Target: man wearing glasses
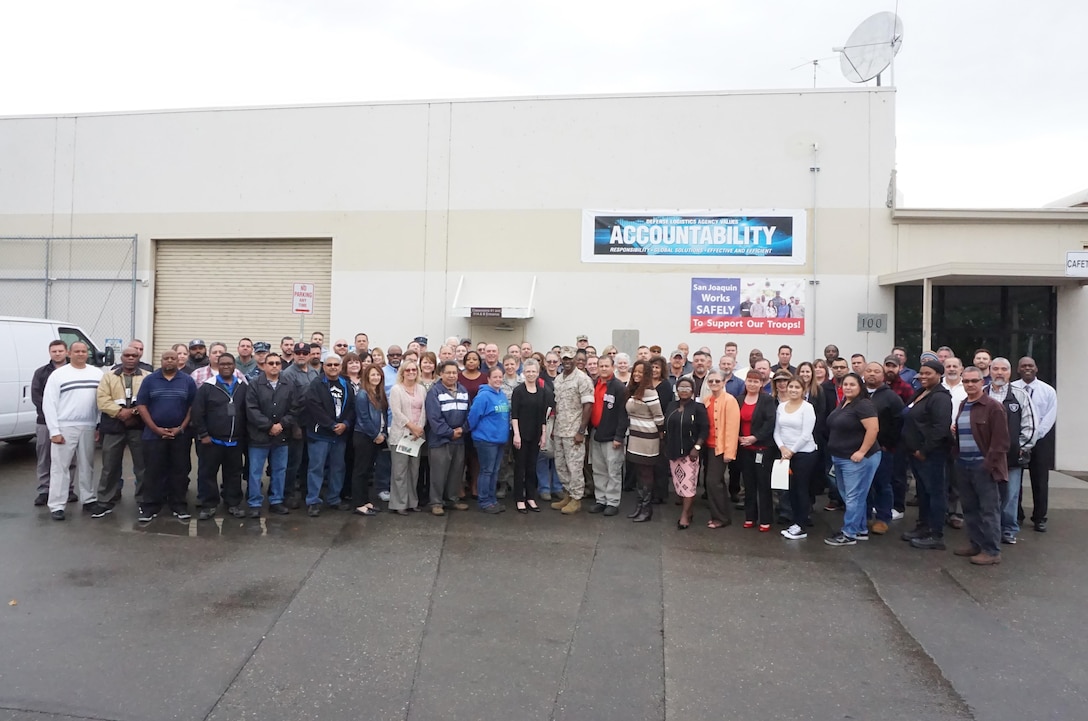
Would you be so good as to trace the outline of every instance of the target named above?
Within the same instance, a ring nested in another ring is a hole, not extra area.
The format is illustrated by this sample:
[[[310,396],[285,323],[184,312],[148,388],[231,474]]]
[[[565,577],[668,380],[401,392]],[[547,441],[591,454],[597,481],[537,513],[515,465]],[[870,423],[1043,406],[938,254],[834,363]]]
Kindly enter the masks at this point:
[[[953,425],[958,447],[958,454],[955,461],[955,478],[964,512],[969,545],[953,552],[959,556],[966,556],[974,565],[995,565],[1001,562],[1001,485],[1008,482],[1007,457],[1010,443],[1008,426],[1002,404],[985,393],[984,380],[981,372],[976,366],[970,366],[962,372],[961,382],[965,389],[966,396],[959,406]]]
[[[308,463],[306,504],[310,518],[320,516],[322,501],[320,494],[323,484],[327,481],[326,503],[332,508],[340,510],[351,510],[354,506],[340,499],[346,468],[345,458],[346,439],[355,422],[355,401],[353,387],[341,377],[341,359],[333,353],[322,362],[322,374],[309,385],[302,399],[303,424],[307,439]],[[326,477],[326,462],[329,466]]]
[[[346,339],[337,339],[333,345],[333,353],[341,359],[349,352],[349,345]]]
[[[249,472],[247,494],[248,515],[252,518],[259,517],[263,500],[261,475],[266,463],[272,468],[269,486],[269,512],[284,516],[290,512],[285,504],[285,483],[290,441],[296,423],[292,410],[297,400],[296,385],[289,381],[280,380],[283,360],[277,353],[269,353],[264,364],[264,373],[254,380],[245,400],[245,409],[249,439]]]
[[[142,502],[144,474],[143,450],[141,440],[144,424],[137,411],[136,400],[145,373],[140,366],[141,351],[130,345],[121,352],[121,366],[103,375],[97,391],[97,403],[101,416],[99,426],[102,442],[102,459],[103,467],[98,486],[97,504],[92,513],[92,518],[100,518],[112,512],[115,505],[120,501],[123,482],[122,477],[122,464],[125,448],[129,449],[135,478],[135,498],[138,504]]]

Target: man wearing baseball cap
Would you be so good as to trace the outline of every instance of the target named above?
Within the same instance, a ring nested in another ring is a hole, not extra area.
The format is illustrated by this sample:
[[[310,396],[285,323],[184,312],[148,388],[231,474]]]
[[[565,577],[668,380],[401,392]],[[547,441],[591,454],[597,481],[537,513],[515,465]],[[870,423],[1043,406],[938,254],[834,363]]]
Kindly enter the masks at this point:
[[[253,349],[255,361],[254,367],[246,375],[247,381],[253,381],[263,373],[266,360],[271,350],[270,342],[259,341],[253,344]]]
[[[204,340],[200,339],[192,339],[188,345],[189,355],[182,372],[191,375],[196,369],[208,366],[210,361],[207,355],[207,346]]]

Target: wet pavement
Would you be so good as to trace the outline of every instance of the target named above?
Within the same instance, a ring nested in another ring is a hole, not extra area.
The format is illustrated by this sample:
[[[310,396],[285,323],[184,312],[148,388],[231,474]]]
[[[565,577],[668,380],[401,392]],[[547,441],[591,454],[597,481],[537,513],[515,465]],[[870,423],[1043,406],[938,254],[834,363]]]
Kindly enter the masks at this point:
[[[1083,529],[1088,521],[1088,483],[1057,476],[1048,534],[1025,531],[998,567],[976,568],[949,552],[916,552],[891,534],[851,548],[830,548],[821,542],[838,515],[819,511],[808,540],[794,542],[734,526],[712,532],[701,505],[691,530],[676,530],[677,506],[658,506],[652,523],[634,524],[622,517],[558,513],[485,515],[477,512],[364,518],[345,513],[183,523],[163,518],[139,528],[130,492],[113,515],[94,521],[73,503],[63,524],[33,506],[33,449],[0,445],[0,721],[214,719],[606,720],[708,719],[1080,719],[1088,717],[1088,636],[1083,618],[1088,587]],[[949,531],[950,549],[963,544],[963,532]]]

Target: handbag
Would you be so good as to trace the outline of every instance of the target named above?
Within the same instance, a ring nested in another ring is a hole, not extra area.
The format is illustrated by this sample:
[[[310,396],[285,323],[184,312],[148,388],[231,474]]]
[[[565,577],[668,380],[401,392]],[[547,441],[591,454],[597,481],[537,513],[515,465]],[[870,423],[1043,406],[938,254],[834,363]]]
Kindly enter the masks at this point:
[[[549,412],[545,424],[545,441],[544,445],[539,454],[547,458],[555,458],[554,442],[552,438],[554,423],[554,415]]]
[[[786,459],[776,459],[773,463],[771,477],[771,490],[789,490],[790,461]]]

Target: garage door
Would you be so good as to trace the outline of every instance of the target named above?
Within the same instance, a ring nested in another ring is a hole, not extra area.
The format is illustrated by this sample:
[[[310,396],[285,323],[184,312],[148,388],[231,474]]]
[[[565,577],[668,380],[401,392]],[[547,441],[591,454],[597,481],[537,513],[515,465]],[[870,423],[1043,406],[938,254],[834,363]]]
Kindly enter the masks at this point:
[[[330,323],[331,239],[249,239],[245,240],[160,240],[155,243],[154,357],[156,366],[163,350],[174,344],[200,338],[207,342],[222,341],[235,353],[238,338],[248,337],[255,341],[268,341],[276,349],[282,336],[298,337],[300,316],[291,312],[293,283],[304,282],[315,285],[314,314],[305,316],[306,335],[316,330],[328,333]]]

